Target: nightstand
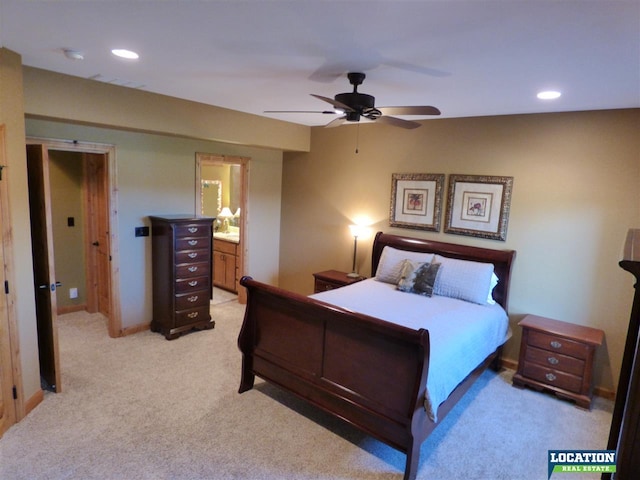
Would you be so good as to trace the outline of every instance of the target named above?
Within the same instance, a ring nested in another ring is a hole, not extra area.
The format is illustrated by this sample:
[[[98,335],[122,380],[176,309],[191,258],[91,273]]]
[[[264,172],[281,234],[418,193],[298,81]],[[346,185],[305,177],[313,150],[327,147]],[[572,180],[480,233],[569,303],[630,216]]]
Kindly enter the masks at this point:
[[[575,401],[578,406],[589,409],[591,405],[593,384],[593,367],[596,348],[602,344],[604,337],[604,331],[597,329],[564,322],[534,315],[527,315],[519,324],[523,329],[517,374],[513,378],[513,385],[520,388],[528,386],[538,390],[550,390],[558,396]]]
[[[319,272],[313,274],[315,280],[314,287],[314,293],[330,290],[348,285],[366,279],[362,276],[358,277],[349,277],[346,271],[345,272],[334,270],[329,270],[327,271]]]

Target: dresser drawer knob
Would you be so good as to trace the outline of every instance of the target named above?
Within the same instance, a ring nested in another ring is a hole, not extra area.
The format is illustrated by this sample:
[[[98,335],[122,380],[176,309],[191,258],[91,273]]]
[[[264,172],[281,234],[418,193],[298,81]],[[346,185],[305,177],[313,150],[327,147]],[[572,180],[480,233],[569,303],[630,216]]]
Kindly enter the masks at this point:
[[[553,357],[548,357],[548,363],[552,365],[556,365],[560,362],[559,361],[557,358]]]
[[[188,254],[188,257],[192,259],[196,258],[198,255],[198,253],[194,252],[192,252]]]
[[[198,240],[189,240],[188,243],[190,246],[194,246],[198,244]]]
[[[198,317],[199,313],[200,312],[192,312],[187,315],[187,316],[192,319]]]
[[[552,382],[552,381],[556,380],[557,376],[552,373],[547,373],[545,376],[547,380]]]
[[[562,343],[558,341],[555,340],[550,342],[550,346],[554,348],[558,349],[562,347]]]
[[[199,298],[198,295],[194,295],[186,299],[190,302],[196,302],[198,299]]]
[[[188,270],[193,273],[194,271],[195,273],[198,269],[198,267],[196,266],[191,266],[187,268],[189,269]]]
[[[189,227],[188,230],[191,233],[196,233],[198,231],[198,227]]]
[[[194,287],[198,285],[198,281],[191,281],[187,283],[189,284],[188,285],[192,287]]]

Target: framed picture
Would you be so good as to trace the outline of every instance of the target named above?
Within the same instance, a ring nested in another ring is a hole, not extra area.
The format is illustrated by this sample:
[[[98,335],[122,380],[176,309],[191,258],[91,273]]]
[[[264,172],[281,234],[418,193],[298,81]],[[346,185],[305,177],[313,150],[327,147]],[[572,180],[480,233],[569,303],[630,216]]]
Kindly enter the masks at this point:
[[[449,175],[448,198],[444,232],[504,241],[506,238],[513,181],[513,177],[495,176]]]
[[[392,180],[390,214],[390,226],[435,231],[439,231],[440,227],[442,196],[445,174],[419,174],[393,173]]]

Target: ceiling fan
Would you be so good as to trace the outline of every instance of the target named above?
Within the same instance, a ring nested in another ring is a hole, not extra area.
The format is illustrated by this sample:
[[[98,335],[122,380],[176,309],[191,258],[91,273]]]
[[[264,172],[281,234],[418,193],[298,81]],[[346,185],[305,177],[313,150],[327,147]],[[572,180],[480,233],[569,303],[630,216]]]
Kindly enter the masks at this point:
[[[329,122],[325,127],[335,127],[348,122],[359,122],[361,117],[377,122],[408,129],[420,127],[420,123],[399,118],[389,115],[438,115],[442,113],[434,106],[407,106],[375,107],[375,97],[357,91],[358,86],[362,84],[366,76],[364,73],[350,72],[347,76],[353,88],[353,92],[336,94],[334,99],[318,95],[310,94],[314,97],[333,105],[336,110],[320,111],[268,111],[264,113],[302,113],[345,114]]]

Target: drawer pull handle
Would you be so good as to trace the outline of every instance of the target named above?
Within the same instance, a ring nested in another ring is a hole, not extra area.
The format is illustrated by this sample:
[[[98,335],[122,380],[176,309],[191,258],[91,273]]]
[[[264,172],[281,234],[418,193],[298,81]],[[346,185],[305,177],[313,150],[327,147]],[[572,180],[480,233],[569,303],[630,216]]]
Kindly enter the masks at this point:
[[[557,376],[552,373],[547,373],[545,376],[547,380],[552,382],[552,381],[556,380]]]
[[[550,363],[552,365],[556,365],[560,362],[559,361],[557,358],[553,357],[548,357],[548,363]]]
[[[194,271],[195,273],[198,269],[198,267],[196,266],[190,266],[192,267],[188,267],[188,270],[193,273]]]
[[[562,347],[562,343],[561,343],[558,341],[555,340],[550,342],[550,346],[554,348],[558,349]]]
[[[197,317],[199,314],[199,312],[192,312],[187,315],[187,316],[192,319]]]
[[[197,257],[198,255],[198,253],[194,252],[192,252],[188,254],[188,257],[192,259]]]
[[[194,287],[198,285],[198,281],[191,281],[187,283],[189,284],[188,285],[192,287]]]
[[[189,240],[188,243],[190,246],[194,246],[198,244],[198,240]]]
[[[198,299],[199,298],[198,295],[194,295],[194,296],[189,297],[186,299],[190,302],[196,302]]]
[[[188,230],[191,233],[196,233],[198,231],[198,227],[189,227]]]

